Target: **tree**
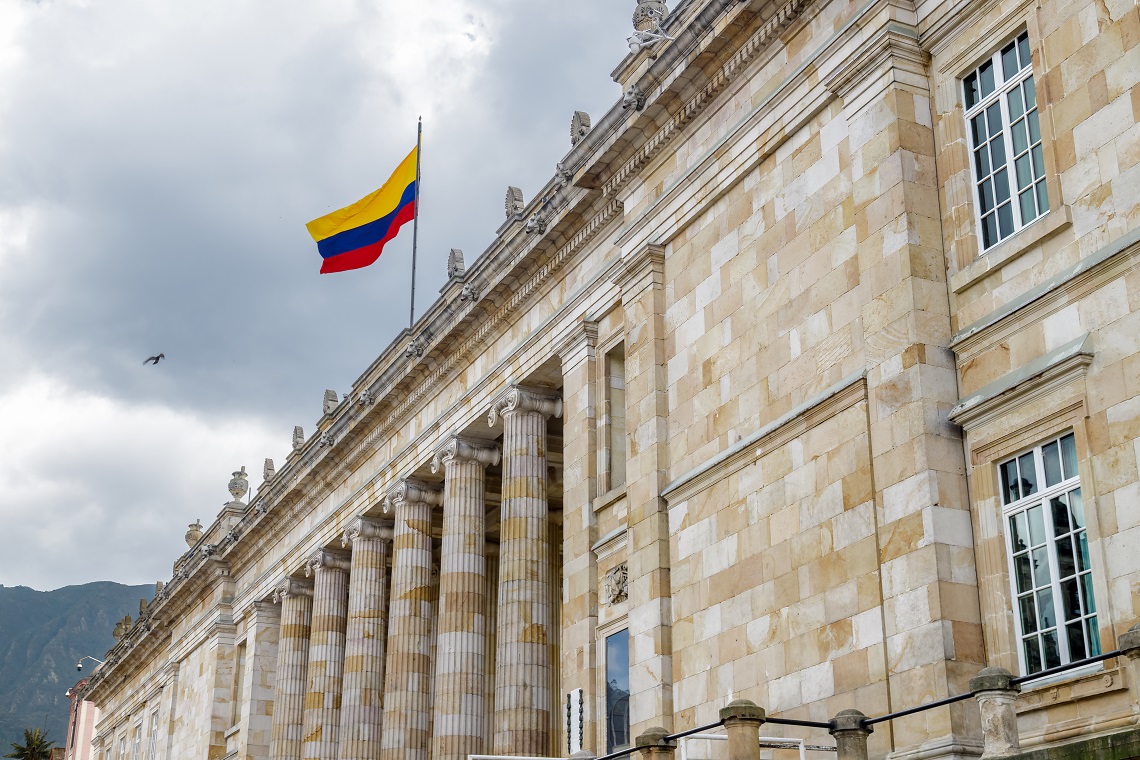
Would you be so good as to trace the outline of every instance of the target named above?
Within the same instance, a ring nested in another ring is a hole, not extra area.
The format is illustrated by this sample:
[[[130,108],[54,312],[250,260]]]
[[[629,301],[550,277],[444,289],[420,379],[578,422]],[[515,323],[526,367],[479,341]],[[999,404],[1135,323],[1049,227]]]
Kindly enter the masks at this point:
[[[40,729],[24,729],[24,741],[23,745],[12,743],[13,751],[3,757],[17,760],[49,760],[50,753],[54,742],[48,740],[46,732]]]

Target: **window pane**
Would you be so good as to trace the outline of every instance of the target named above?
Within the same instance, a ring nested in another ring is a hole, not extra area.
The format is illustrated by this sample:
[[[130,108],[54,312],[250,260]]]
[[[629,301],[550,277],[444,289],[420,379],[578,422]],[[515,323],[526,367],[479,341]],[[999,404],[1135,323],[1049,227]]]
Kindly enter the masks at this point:
[[[1033,219],[1036,215],[1034,204],[1034,197],[1032,189],[1020,193],[1018,197],[1019,199],[1020,211],[1023,223]]]
[[[1089,644],[1089,656],[1099,656],[1102,652],[1100,644],[1099,630],[1097,626],[1097,620],[1095,616],[1086,620],[1086,626],[1087,640]]]
[[[1012,204],[1007,202],[1002,205],[998,208],[998,216],[1000,232],[1002,238],[1009,236],[1013,231]],[[1004,177],[1004,170],[1002,174]]]
[[[1039,624],[1042,629],[1050,628],[1056,625],[1056,617],[1052,595],[1050,589],[1043,589],[1037,592],[1036,600],[1038,609]]]
[[[1008,200],[1010,196],[1009,183],[1006,169],[1002,169],[994,175],[995,191],[996,203],[1001,204]]]
[[[1004,142],[999,139],[994,139],[989,143],[993,168],[996,170],[1005,166],[1006,162],[1004,147]]]
[[[1075,575],[1077,571],[1074,559],[1071,537],[1066,536],[1057,541],[1057,549],[1058,573],[1060,578],[1066,578],[1070,576]]]
[[[1021,480],[1022,496],[1025,497],[1037,492],[1038,489],[1037,478],[1032,451],[1019,457],[1019,469]]]
[[[1015,558],[1015,572],[1018,592],[1026,592],[1033,589],[1030,559],[1027,553]]]
[[[1003,503],[1008,504],[1019,499],[1020,495],[1017,485],[1017,473],[1016,460],[1011,460],[999,466],[1002,485]],[[1025,535],[1024,530],[1022,530],[1020,535]],[[1022,527],[1024,527],[1024,522],[1022,517]]]
[[[1028,154],[1018,157],[1015,161],[1015,167],[1017,178],[1019,188],[1025,188],[1032,182],[1030,162]]]
[[[1050,501],[1050,509],[1053,520],[1054,536],[1059,537],[1069,532],[1069,518],[1068,520],[1069,508],[1066,496],[1053,497]]]
[[[1046,668],[1052,668],[1060,665],[1061,661],[1057,638],[1057,632],[1054,630],[1046,632],[1042,635],[1042,641],[1044,653],[1044,664]]]
[[[1062,454],[1064,478],[1068,479],[1077,475],[1077,460],[1075,448],[1075,439],[1074,435],[1070,433],[1060,439]]]
[[[1043,181],[1036,185],[1037,205],[1039,213],[1044,214],[1049,208],[1046,185]]]
[[[1017,40],[1019,52],[1020,63],[1022,68],[1028,67],[1031,63],[1031,56],[1028,41],[1027,33],[1023,33]]]
[[[630,743],[629,700],[629,635],[627,629],[606,637],[606,727],[607,753]]]
[[[981,183],[980,187],[981,193],[981,202],[983,212],[987,212],[993,209],[994,205],[992,182],[987,179]]]
[[[979,178],[987,176],[990,172],[989,152],[985,147],[975,150],[975,160],[977,175]]]
[[[1035,178],[1040,178],[1044,176],[1043,161],[1043,150],[1041,145],[1035,145],[1030,152],[1032,160]]]
[[[1062,582],[1061,587],[1062,604],[1066,621],[1071,621],[1082,617],[1081,611],[1077,580],[1073,578]]]
[[[991,60],[982,65],[979,69],[979,76],[981,95],[983,98],[994,92],[995,84],[994,68]]]
[[[995,244],[998,240],[996,215],[992,213],[982,219],[983,229],[983,237],[984,247],[987,248]]]
[[[1044,463],[1046,486],[1048,487],[1060,482],[1062,478],[1061,474],[1060,451],[1058,442],[1054,441],[1044,446],[1042,450]]]
[[[1032,110],[1026,117],[1029,133],[1029,142],[1032,144],[1040,141],[1039,119],[1037,110]]]
[[[1086,573],[1079,578],[1081,578],[1084,597],[1084,607],[1086,613],[1096,613],[1095,599],[1092,584],[1092,577],[1091,573]]]
[[[986,109],[986,114],[987,118],[989,135],[992,137],[1000,133],[1002,126],[1002,121],[1000,108],[1000,104],[996,102]]]
[[[1024,107],[1021,87],[1016,87],[1010,91],[1007,97],[1008,108],[1011,121],[1019,119],[1024,112]]]
[[[981,146],[985,142],[987,138],[984,113],[976,116],[971,119],[971,134],[974,148]]]
[[[1036,587],[1040,587],[1048,585],[1050,581],[1050,574],[1047,556],[1047,547],[1040,547],[1031,551],[1031,557],[1034,573],[1034,579]],[[1041,604],[1040,599],[1038,604]]]
[[[1026,522],[1025,513],[1023,512],[1010,517],[1011,534],[1014,553],[1020,552],[1028,548],[1028,534],[1026,528]]]
[[[976,73],[972,73],[964,79],[964,83],[965,105],[967,110],[976,105],[979,100],[978,82]]]
[[[1033,595],[1029,595],[1019,598],[1020,615],[1022,632],[1025,634],[1037,632],[1036,615],[1033,599]]]
[[[1043,509],[1039,506],[1035,506],[1027,511],[1030,533],[1031,545],[1036,546],[1044,543],[1045,538],[1043,517],[1041,513]]]
[[[1036,106],[1035,87],[1034,81],[1032,75],[1025,80],[1023,85],[1026,109],[1031,109]]]
[[[1011,43],[1001,51],[1002,69],[1005,81],[1013,78],[1018,72],[1021,69],[1017,59],[1016,43]]]
[[[1067,625],[1066,629],[1069,647],[1070,661],[1074,661],[1084,659],[1088,656],[1086,652],[1084,633],[1082,622],[1078,622]]]
[[[1077,488],[1065,495],[1068,499],[1070,508],[1070,513],[1073,525],[1077,528],[1085,528],[1085,519],[1083,509],[1083,505],[1080,488]]]
[[[1020,119],[1011,126],[1011,133],[1013,141],[1014,151],[1015,156],[1025,151],[1029,147],[1026,123],[1025,119]]]
[[[1023,645],[1025,656],[1027,674],[1035,673],[1043,669],[1042,666],[1038,642],[1038,637],[1034,636],[1024,640]]]
[[[1077,557],[1077,569],[1082,572],[1090,569],[1089,557],[1086,533],[1082,531],[1075,536],[1077,540],[1077,549],[1076,553]]]

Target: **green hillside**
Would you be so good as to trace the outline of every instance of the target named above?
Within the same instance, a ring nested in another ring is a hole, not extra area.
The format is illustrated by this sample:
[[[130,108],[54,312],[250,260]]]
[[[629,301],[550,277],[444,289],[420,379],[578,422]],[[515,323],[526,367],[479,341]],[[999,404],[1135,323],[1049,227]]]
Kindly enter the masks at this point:
[[[86,654],[101,659],[114,643],[112,632],[116,621],[126,615],[137,616],[140,598],[151,598],[153,586],[126,586],[110,582],[97,582],[44,592],[22,587],[0,587],[0,754],[8,752],[11,742],[21,740],[24,727],[46,727],[50,739],[63,747],[68,717],[69,701],[63,694],[84,675],[76,671],[76,662]],[[85,661],[84,673],[90,673],[95,663]]]

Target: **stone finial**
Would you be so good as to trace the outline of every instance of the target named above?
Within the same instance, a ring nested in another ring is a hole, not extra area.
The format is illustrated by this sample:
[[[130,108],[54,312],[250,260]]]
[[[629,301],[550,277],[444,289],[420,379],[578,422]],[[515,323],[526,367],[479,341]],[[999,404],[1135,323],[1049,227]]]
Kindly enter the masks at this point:
[[[507,190],[505,201],[505,212],[507,219],[522,213],[524,206],[523,193],[519,187],[509,186]]]
[[[201,520],[196,519],[195,523],[190,524],[184,537],[187,544],[191,548],[196,545],[203,535],[203,526],[200,521]]]
[[[112,634],[113,638],[117,641],[121,640],[124,634],[123,625],[122,621],[120,620],[114,626]]]
[[[162,581],[157,581],[155,585],[155,598],[157,598],[164,592],[165,585]]]
[[[263,481],[269,481],[275,476],[275,468],[273,458],[265,458],[263,466]]]
[[[147,610],[148,602],[145,598],[140,598],[139,605],[139,613],[140,618],[144,616]]]
[[[332,414],[340,402],[339,397],[336,391],[331,389],[326,389],[324,393],[323,402],[323,412],[326,416]]]
[[[304,446],[305,439],[302,426],[294,426],[292,437],[292,447],[295,452],[299,450]]]
[[[232,497],[234,502],[239,502],[249,489],[249,485],[244,465],[239,470],[232,473],[232,477],[228,484],[228,489]]]
[[[575,111],[572,118],[570,131],[571,145],[574,146],[584,138],[591,128],[591,120],[589,114],[583,111]]]
[[[449,280],[463,279],[465,273],[465,269],[464,258],[462,250],[457,248],[453,248],[449,251],[447,266],[447,275]]]
[[[635,31],[640,32],[649,32],[658,31],[669,12],[666,3],[662,0],[638,0],[632,16],[632,20]]]

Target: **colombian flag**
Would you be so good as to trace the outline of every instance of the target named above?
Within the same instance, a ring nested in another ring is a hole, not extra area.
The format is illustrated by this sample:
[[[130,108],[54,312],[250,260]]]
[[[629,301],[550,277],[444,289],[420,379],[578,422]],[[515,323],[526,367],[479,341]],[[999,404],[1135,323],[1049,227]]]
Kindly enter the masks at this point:
[[[416,202],[418,145],[401,163],[385,184],[380,189],[351,205],[310,222],[306,226],[315,241],[323,261],[320,273],[341,272],[368,266],[378,259],[386,243],[395,237],[403,223],[414,220]]]

